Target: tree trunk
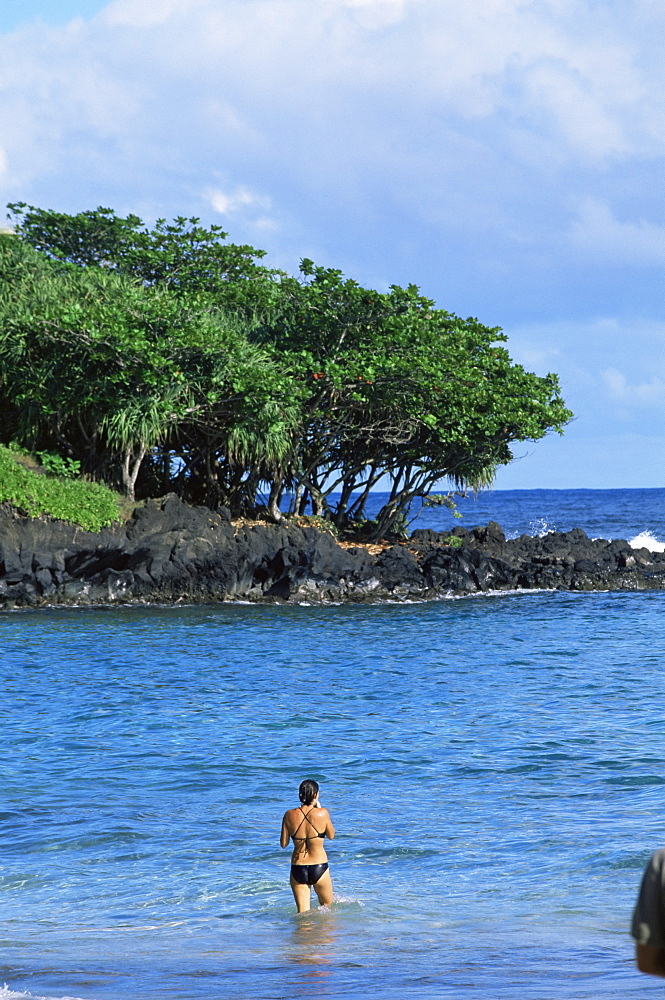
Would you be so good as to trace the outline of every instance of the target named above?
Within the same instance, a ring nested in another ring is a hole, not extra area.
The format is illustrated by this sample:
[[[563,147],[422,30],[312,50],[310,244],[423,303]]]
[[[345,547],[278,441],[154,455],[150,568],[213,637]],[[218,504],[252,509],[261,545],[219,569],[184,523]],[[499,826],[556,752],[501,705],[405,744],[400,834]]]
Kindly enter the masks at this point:
[[[135,490],[136,482],[142,462],[147,452],[146,447],[142,444],[136,454],[131,446],[126,447],[123,458],[122,477],[126,498],[132,502],[135,502]]]
[[[319,489],[310,486],[310,492],[312,507],[312,514],[315,516],[324,516],[325,512],[325,502],[323,494]]]
[[[283,490],[283,481],[281,476],[276,476],[271,486],[267,507],[267,512],[270,519],[275,523],[279,524],[284,518],[279,506]]]

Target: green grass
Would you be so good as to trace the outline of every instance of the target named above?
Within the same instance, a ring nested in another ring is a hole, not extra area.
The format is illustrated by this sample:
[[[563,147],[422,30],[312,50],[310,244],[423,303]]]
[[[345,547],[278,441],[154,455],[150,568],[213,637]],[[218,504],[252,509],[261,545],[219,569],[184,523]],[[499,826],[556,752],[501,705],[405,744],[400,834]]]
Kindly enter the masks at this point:
[[[118,502],[120,497],[104,485],[71,478],[39,474],[20,462],[17,454],[0,445],[0,502],[7,502],[23,513],[32,517],[45,516],[65,521],[82,527],[87,530],[97,531],[120,519]]]

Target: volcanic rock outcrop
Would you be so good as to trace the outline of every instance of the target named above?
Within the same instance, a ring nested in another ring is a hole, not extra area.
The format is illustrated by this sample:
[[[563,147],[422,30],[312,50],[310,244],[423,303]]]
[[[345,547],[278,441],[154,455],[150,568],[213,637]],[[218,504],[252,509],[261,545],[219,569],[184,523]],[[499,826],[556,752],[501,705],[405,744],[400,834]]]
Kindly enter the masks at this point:
[[[406,542],[381,547],[339,545],[330,533],[292,524],[232,524],[228,512],[189,507],[173,495],[139,507],[127,524],[93,534],[61,521],[23,518],[9,508],[0,509],[0,609],[54,605],[81,605],[152,602],[203,602],[232,601],[349,602],[416,600],[489,591],[552,589],[573,591],[665,589],[665,554],[632,548],[626,540],[592,540],[581,530],[507,540],[498,524],[440,533],[417,529]]]

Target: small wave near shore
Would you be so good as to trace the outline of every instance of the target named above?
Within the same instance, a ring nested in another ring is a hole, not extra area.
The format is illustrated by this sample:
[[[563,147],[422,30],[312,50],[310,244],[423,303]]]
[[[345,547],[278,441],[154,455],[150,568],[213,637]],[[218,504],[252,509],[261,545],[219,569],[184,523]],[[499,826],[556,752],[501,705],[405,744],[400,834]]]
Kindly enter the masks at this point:
[[[665,552],[665,542],[659,540],[649,530],[645,530],[629,540],[630,546],[634,549],[646,548],[651,552]]]

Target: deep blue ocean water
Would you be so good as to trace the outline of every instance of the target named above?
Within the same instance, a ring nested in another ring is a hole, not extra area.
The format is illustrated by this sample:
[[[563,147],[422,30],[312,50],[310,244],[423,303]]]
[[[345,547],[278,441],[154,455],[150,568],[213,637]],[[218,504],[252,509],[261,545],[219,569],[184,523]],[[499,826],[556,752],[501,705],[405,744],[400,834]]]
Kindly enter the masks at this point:
[[[0,862],[0,998],[45,997],[91,1000],[218,1000],[222,998],[483,998],[604,1000],[662,995],[662,985],[634,972],[628,926],[641,872],[652,849],[665,844],[665,592],[574,594],[544,592],[480,596],[408,605],[305,607],[241,605],[32,610],[0,614],[1,739]],[[496,492],[473,502],[461,523],[440,512],[423,512],[414,528],[502,522],[507,534],[582,526],[592,536],[665,539],[665,490]],[[317,778],[339,834],[328,848],[337,900],[330,910],[296,916],[288,883],[289,852],[278,848],[283,810],[297,804],[297,785],[306,775]]]
[[[410,529],[425,528],[444,530],[457,526],[469,528],[494,520],[501,524],[508,539],[522,534],[541,535],[549,531],[565,532],[580,527],[592,538],[630,539],[645,532],[665,542],[665,489],[555,490],[544,489],[531,491],[519,490],[485,491],[455,499],[461,520],[441,508],[413,508]],[[367,512],[374,517],[386,494],[374,494]]]

